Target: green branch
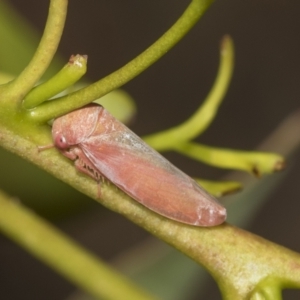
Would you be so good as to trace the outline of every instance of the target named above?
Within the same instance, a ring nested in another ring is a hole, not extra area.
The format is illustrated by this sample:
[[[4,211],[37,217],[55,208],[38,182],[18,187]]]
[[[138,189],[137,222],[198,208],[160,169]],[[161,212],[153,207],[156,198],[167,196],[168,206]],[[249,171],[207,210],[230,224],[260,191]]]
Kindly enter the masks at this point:
[[[285,166],[285,159],[280,155],[275,153],[267,152],[245,151],[212,147],[205,145],[191,142],[187,142],[174,147],[176,151],[194,159],[219,168],[241,170],[251,173],[259,178],[263,174],[270,174],[282,170]]]
[[[48,80],[37,86],[30,91],[27,95],[23,101],[23,107],[26,109],[34,108],[45,101],[55,96],[66,89],[70,87],[80,79],[86,72],[87,60],[87,56],[76,55],[72,55],[70,58],[68,63],[56,74]]]
[[[216,79],[210,92],[203,103],[187,121],[177,126],[167,130],[144,137],[144,141],[159,151],[164,151],[174,149],[172,148],[184,141],[188,141],[196,137],[206,130],[206,128],[210,125],[217,113],[219,107],[228,89],[233,70],[234,62],[234,49],[232,40],[229,36],[225,36],[222,41],[220,51],[220,64]]]
[[[141,54],[121,68],[106,77],[87,87],[59,99],[53,101],[49,101],[30,111],[30,118],[38,122],[45,122],[83,106],[104,95],[115,89],[120,87],[141,73],[163,56],[182,39],[195,24],[204,13],[213,1],[214,0],[193,0],[183,14],[173,26],[160,38]]]
[[[44,220],[21,205],[14,199],[0,192],[0,230],[22,247],[45,263],[72,282],[99,299],[124,299],[124,294],[127,299],[138,300],[155,299],[149,295],[131,282],[125,277],[118,273],[103,262],[97,257],[84,249]]]
[[[29,92],[42,76],[47,69],[57,49],[61,37],[65,22],[67,10],[67,0],[51,0],[50,4],[48,17],[45,29],[39,45],[32,59],[26,68],[22,71],[20,75],[1,89],[1,101],[7,101],[14,102],[15,106],[18,106],[25,95]]]

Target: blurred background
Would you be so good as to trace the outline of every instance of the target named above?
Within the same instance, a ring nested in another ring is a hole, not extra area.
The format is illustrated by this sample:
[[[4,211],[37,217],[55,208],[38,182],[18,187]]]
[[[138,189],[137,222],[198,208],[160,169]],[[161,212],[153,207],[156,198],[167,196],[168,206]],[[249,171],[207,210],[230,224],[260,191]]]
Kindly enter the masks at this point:
[[[290,115],[299,110],[300,87],[299,82],[300,57],[299,18],[300,2],[296,0],[242,0],[218,0],[212,5],[202,19],[183,40],[164,57],[146,71],[123,87],[135,99],[138,112],[130,127],[139,135],[150,134],[183,122],[197,109],[209,91],[216,75],[219,61],[219,44],[224,34],[230,34],[234,40],[236,56],[233,79],[225,99],[213,124],[199,139],[202,143],[214,146],[247,150],[253,150],[260,144]],[[163,277],[164,287],[145,286],[154,292],[163,289],[174,290],[163,299],[222,299],[213,280],[205,279],[205,290],[200,282],[200,268],[173,250],[121,216],[109,211],[33,166],[1,149],[0,155],[1,169],[6,171],[0,174],[1,188],[17,198],[37,213],[47,218],[62,230],[104,260],[118,262],[120,269],[126,273],[126,263],[135,269],[143,261],[153,260],[153,265],[162,259],[166,271],[160,273]],[[170,27],[182,13],[190,1],[163,0],[159,1],[73,0],[69,2],[69,10],[66,25],[59,49],[62,64],[66,62],[71,54],[88,54],[88,71],[85,78],[92,82],[105,76],[122,66],[148,47]],[[257,184],[255,191],[262,200],[251,220],[239,220],[242,227],[265,238],[299,252],[300,240],[297,234],[300,223],[299,152],[295,144],[284,173],[271,175],[271,187],[266,193],[264,184]],[[3,236],[0,236],[1,299],[70,299],[85,299],[74,286]],[[49,1],[21,0],[5,1],[35,30],[32,40],[37,42],[43,31],[47,15]],[[230,172],[203,165],[174,153],[166,153],[167,158],[189,175],[214,180],[223,179]],[[16,74],[26,65],[26,61],[10,69],[3,63],[23,55],[21,46],[10,56],[0,58],[0,69]],[[299,299],[300,292],[286,291],[283,299]],[[286,132],[283,139],[277,141],[276,150],[288,141],[290,133]],[[178,281],[186,282],[183,291],[177,292]],[[132,252],[141,261],[132,261]],[[247,202],[254,201],[253,197],[248,197]],[[228,204],[229,216],[231,210]]]

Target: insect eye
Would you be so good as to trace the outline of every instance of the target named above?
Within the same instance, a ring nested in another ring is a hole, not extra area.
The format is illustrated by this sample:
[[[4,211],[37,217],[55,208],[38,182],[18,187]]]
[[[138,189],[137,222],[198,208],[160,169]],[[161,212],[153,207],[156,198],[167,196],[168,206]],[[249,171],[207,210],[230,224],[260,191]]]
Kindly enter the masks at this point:
[[[58,134],[55,138],[55,141],[54,141],[57,148],[61,149],[65,149],[69,147],[69,146],[66,139],[62,134]]]

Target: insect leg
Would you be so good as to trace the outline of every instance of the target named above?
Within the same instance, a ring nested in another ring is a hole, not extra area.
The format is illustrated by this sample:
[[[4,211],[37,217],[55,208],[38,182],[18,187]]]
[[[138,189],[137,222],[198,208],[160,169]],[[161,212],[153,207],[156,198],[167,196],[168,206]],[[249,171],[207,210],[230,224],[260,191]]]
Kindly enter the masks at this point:
[[[95,180],[96,180],[98,189],[98,196],[100,199],[101,195],[101,182],[104,182],[105,178],[95,167],[85,155],[82,151],[77,148],[76,151],[76,152],[80,151],[81,152],[79,156],[77,153],[77,158],[75,161],[75,166],[77,170],[87,175]]]

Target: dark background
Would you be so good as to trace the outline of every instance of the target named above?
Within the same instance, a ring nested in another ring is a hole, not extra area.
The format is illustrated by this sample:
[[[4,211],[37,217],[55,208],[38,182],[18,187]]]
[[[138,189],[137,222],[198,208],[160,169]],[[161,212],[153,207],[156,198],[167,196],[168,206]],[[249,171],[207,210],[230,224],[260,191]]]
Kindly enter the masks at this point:
[[[180,123],[191,115],[208,93],[217,71],[219,59],[219,42],[224,34],[230,34],[234,40],[236,54],[235,71],[229,91],[216,119],[208,130],[201,138],[201,142],[216,146],[251,150],[255,148],[282,120],[299,107],[299,71],[300,63],[299,16],[300,2],[296,0],[242,0],[220,0],[215,2],[202,19],[184,39],[162,59],[124,87],[135,99],[138,107],[138,114],[132,128],[138,135],[145,135]],[[59,51],[66,61],[71,54],[88,54],[89,60],[87,77],[92,81],[97,80],[122,66],[146,48],[170,27],[188,5],[189,1],[162,0],[158,1],[71,0],[67,20]],[[63,299],[74,289],[70,284],[4,237],[0,237],[1,277],[1,299]],[[147,233],[122,217],[92,204],[93,209],[64,219],[56,217],[56,224],[73,237],[104,259],[110,259],[125,249],[146,237]],[[298,231],[300,224],[299,215],[300,175],[299,154],[289,161],[287,179],[275,190],[248,229],[257,234],[299,252],[300,242]],[[47,14],[48,1],[22,0],[8,1],[42,33]],[[204,166],[174,154],[168,154],[168,158],[178,166],[191,175],[217,180],[227,172]],[[220,299],[216,286],[212,285],[202,299]],[[22,178],[15,172],[9,180],[22,186]],[[285,292],[285,299],[298,299],[300,294]],[[50,186],[45,184],[45,194]]]

